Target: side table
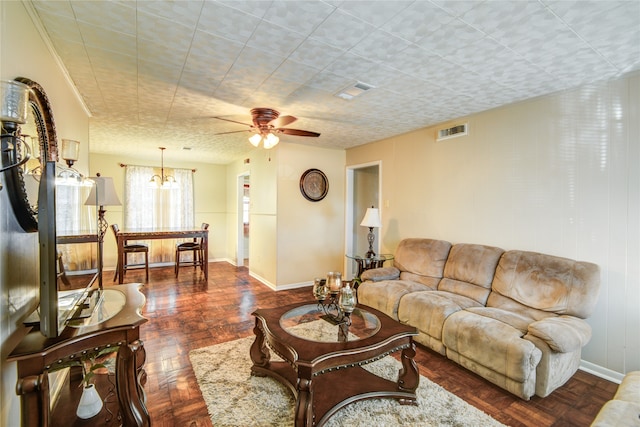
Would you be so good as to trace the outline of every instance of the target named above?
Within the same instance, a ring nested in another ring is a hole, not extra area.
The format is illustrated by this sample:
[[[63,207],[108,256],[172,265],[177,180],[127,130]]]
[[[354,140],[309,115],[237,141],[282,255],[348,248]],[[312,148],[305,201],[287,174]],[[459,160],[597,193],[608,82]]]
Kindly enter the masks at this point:
[[[355,261],[357,265],[358,269],[357,273],[356,278],[359,279],[364,271],[371,269],[383,267],[385,261],[389,261],[394,259],[394,256],[390,254],[382,254],[371,257],[356,255],[346,255],[346,257]]]

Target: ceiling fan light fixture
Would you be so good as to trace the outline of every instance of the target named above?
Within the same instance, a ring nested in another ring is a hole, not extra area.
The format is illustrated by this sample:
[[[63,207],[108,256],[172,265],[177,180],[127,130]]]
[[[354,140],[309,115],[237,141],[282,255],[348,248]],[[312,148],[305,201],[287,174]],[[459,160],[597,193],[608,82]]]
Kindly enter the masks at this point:
[[[279,141],[278,137],[271,133],[269,133],[264,139],[264,149],[268,149],[272,148],[277,145]]]
[[[262,136],[258,133],[256,133],[250,137],[249,138],[250,143],[255,147],[258,147],[262,139]]]

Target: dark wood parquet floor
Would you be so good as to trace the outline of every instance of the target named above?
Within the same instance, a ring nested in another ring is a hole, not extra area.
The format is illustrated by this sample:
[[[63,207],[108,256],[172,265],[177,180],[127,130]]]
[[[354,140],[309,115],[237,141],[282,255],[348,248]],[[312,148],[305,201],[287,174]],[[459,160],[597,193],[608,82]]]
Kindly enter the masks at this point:
[[[140,328],[147,355],[146,368],[148,379],[146,386],[148,408],[154,427],[191,426],[212,426],[188,358],[190,350],[253,335],[254,322],[251,312],[258,307],[272,307],[287,303],[308,301],[312,299],[309,288],[275,292],[249,276],[247,268],[237,268],[225,262],[210,263],[209,281],[205,282],[200,271],[195,272],[192,268],[182,268],[178,280],[174,276],[172,267],[151,269],[149,282],[141,288],[147,299],[143,314],[150,320]],[[604,403],[612,398],[618,385],[579,370],[568,383],[544,399],[535,397],[528,401],[524,401],[499,388],[432,351],[419,346],[416,358],[421,374],[508,426],[588,426]],[[127,272],[126,282],[144,281],[143,272]]]

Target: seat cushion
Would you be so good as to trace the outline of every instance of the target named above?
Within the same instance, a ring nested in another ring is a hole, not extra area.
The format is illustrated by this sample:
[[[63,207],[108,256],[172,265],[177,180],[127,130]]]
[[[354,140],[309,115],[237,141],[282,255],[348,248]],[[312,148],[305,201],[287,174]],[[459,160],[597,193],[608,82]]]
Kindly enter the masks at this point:
[[[527,340],[523,339],[524,333],[517,328],[501,320],[495,318],[493,310],[488,317],[482,314],[482,308],[472,308],[474,309],[461,311],[451,314],[445,321],[443,331],[443,341],[449,353],[449,349],[458,354],[501,375],[521,383],[525,383],[535,377],[536,368],[541,359],[542,353],[534,344]]]
[[[358,288],[357,295],[359,303],[369,306],[382,312],[394,319],[398,321],[398,307],[401,299],[406,295],[410,293],[430,290],[430,288],[422,284],[410,281],[397,280],[375,282],[369,281],[363,282]]]
[[[421,292],[415,292],[405,295],[400,301],[398,311],[398,318],[400,322],[414,326],[431,337],[441,341],[444,322],[451,314],[468,307],[479,306],[477,302],[469,298],[448,292],[438,291],[425,291]]]
[[[129,244],[124,246],[124,251],[127,252],[144,252],[148,251],[148,246],[145,244]]]

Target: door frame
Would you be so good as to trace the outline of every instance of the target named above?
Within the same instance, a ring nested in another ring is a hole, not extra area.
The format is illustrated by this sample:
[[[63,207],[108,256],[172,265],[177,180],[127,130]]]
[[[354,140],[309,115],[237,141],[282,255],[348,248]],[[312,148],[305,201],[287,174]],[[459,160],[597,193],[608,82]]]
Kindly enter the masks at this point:
[[[358,169],[374,167],[378,167],[378,208],[381,208],[381,204],[383,199],[382,194],[382,160],[346,166],[346,171],[345,214],[345,254],[354,254],[354,233],[351,232],[353,224],[359,219],[354,217],[355,211],[353,204],[355,196],[354,178]],[[344,266],[345,277],[349,278],[355,276],[356,271],[353,261],[345,257]],[[374,250],[379,254],[380,237],[375,242]],[[382,209],[379,210],[382,218]]]
[[[237,175],[237,218],[236,223],[237,227],[236,260],[236,266],[240,267],[244,266],[244,255],[245,251],[244,242],[244,230],[243,211],[244,183],[246,177],[250,176],[250,172],[247,171]]]

